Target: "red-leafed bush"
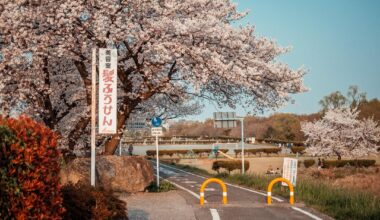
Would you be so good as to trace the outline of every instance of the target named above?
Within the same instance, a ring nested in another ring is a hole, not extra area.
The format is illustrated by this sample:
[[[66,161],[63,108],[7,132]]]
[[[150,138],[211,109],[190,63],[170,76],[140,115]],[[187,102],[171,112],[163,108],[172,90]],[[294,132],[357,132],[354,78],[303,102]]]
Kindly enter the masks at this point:
[[[51,130],[27,117],[22,116],[18,119],[9,118],[7,119],[0,116],[0,198],[0,219],[60,219],[64,211],[60,189],[60,181],[59,176],[61,156],[57,148],[57,137]]]

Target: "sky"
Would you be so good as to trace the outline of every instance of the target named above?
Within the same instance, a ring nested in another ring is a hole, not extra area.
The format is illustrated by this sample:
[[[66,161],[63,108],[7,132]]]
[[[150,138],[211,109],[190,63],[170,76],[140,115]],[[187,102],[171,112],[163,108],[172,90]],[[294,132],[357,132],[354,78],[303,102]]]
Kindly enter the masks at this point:
[[[369,99],[380,98],[380,1],[376,0],[320,0],[316,1],[294,0],[281,1],[275,0],[235,0],[240,11],[249,10],[249,14],[237,24],[239,25],[254,24],[257,36],[265,36],[275,40],[282,46],[292,46],[292,51],[278,58],[281,61],[286,63],[294,69],[303,66],[309,71],[303,81],[310,91],[292,96],[295,101],[294,105],[290,103],[275,112],[285,112],[301,114],[307,114],[319,111],[320,107],[318,103],[324,96],[339,90],[345,94],[350,85],[357,85],[362,91],[366,92]],[[249,111],[239,107],[235,110],[227,108],[218,109],[216,105],[205,103],[205,107],[200,115],[187,117],[188,120],[202,120],[212,117],[212,113],[216,111],[236,111],[239,116],[244,116]],[[274,114],[273,111],[266,111],[264,115]]]

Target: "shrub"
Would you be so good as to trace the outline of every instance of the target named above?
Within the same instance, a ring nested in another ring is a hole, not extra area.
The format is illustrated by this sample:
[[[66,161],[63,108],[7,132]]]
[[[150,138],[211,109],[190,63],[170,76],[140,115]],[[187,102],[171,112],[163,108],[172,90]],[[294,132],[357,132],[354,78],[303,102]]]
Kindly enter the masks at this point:
[[[192,151],[200,157],[203,155],[201,154],[210,154],[212,150],[213,149],[193,149]]]
[[[241,170],[242,166],[242,161],[238,160],[222,160],[218,161],[214,161],[212,167],[212,169],[218,172],[219,174],[220,168],[222,168],[226,169],[229,173],[234,170]],[[249,168],[249,163],[248,161],[244,161],[245,169],[246,172]]]
[[[258,153],[266,153],[268,156],[270,153],[274,153],[278,154],[281,150],[281,148],[277,148],[278,147],[274,148],[261,148],[249,149],[245,149],[245,154],[249,154],[248,155],[252,154],[256,155]],[[236,158],[239,155],[237,154],[241,154],[242,150],[240,149],[236,149],[234,150]]]
[[[274,153],[278,154],[281,150],[281,148],[264,148],[263,150],[264,154],[265,152],[268,156],[270,153]]]
[[[314,165],[315,164],[315,160],[311,159],[307,159],[309,160],[305,160],[303,161],[305,168],[308,168]]]
[[[303,147],[296,147],[295,146],[291,147],[291,149],[292,153],[296,154],[297,153],[304,154],[305,152],[303,151],[307,148]]]
[[[57,149],[57,137],[51,130],[27,117],[22,116],[17,119],[11,118],[7,119],[0,117],[0,196],[0,213],[1,219],[39,219],[48,216],[52,219],[58,219],[64,212],[60,190],[60,183],[59,174],[61,157],[60,153]]]
[[[338,167],[350,166],[359,167],[367,167],[374,166],[376,162],[377,161],[373,160],[362,159],[360,160],[327,160],[323,162],[323,168]]]
[[[64,200],[64,206],[67,211],[64,216],[64,220],[78,219],[78,218],[87,220],[88,219],[127,219],[126,203],[122,201],[115,197],[111,191],[107,191],[102,188],[96,188],[89,185],[81,183],[74,184],[76,185],[71,184],[67,185],[62,188],[62,192]]]
[[[157,183],[156,182],[152,182],[148,187],[149,188],[147,188],[149,192],[167,192],[171,190],[175,190],[176,189],[174,185],[171,183],[167,181],[161,181],[159,187],[157,187]]]

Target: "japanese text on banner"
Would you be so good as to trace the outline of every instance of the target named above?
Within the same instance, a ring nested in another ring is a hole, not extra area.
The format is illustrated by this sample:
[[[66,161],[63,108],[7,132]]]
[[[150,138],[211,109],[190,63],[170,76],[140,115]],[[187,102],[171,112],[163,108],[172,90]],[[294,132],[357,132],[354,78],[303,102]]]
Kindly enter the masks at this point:
[[[99,49],[99,110],[98,108],[99,116],[99,134],[115,134],[117,130],[117,49]]]

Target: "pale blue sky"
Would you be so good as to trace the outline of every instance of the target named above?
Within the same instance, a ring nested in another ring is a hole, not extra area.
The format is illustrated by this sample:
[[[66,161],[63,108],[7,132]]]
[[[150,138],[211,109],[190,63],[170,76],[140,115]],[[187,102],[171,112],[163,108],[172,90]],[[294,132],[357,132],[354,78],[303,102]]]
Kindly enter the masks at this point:
[[[376,0],[320,0],[316,1],[308,0],[235,0],[240,11],[247,9],[251,10],[247,17],[239,23],[243,24],[250,23],[256,27],[256,34],[274,39],[282,46],[293,46],[293,51],[279,58],[294,68],[304,65],[309,71],[304,80],[306,86],[311,89],[307,93],[294,95],[295,104],[289,104],[276,112],[313,113],[320,109],[318,102],[322,97],[336,90],[346,92],[349,85],[358,85],[362,91],[367,92],[368,98],[380,98],[380,1]],[[212,117],[212,111],[228,111],[229,109],[217,109],[213,104],[206,104],[202,114],[187,118],[194,120],[202,120]],[[245,115],[246,111],[239,107],[236,111],[240,115]]]

